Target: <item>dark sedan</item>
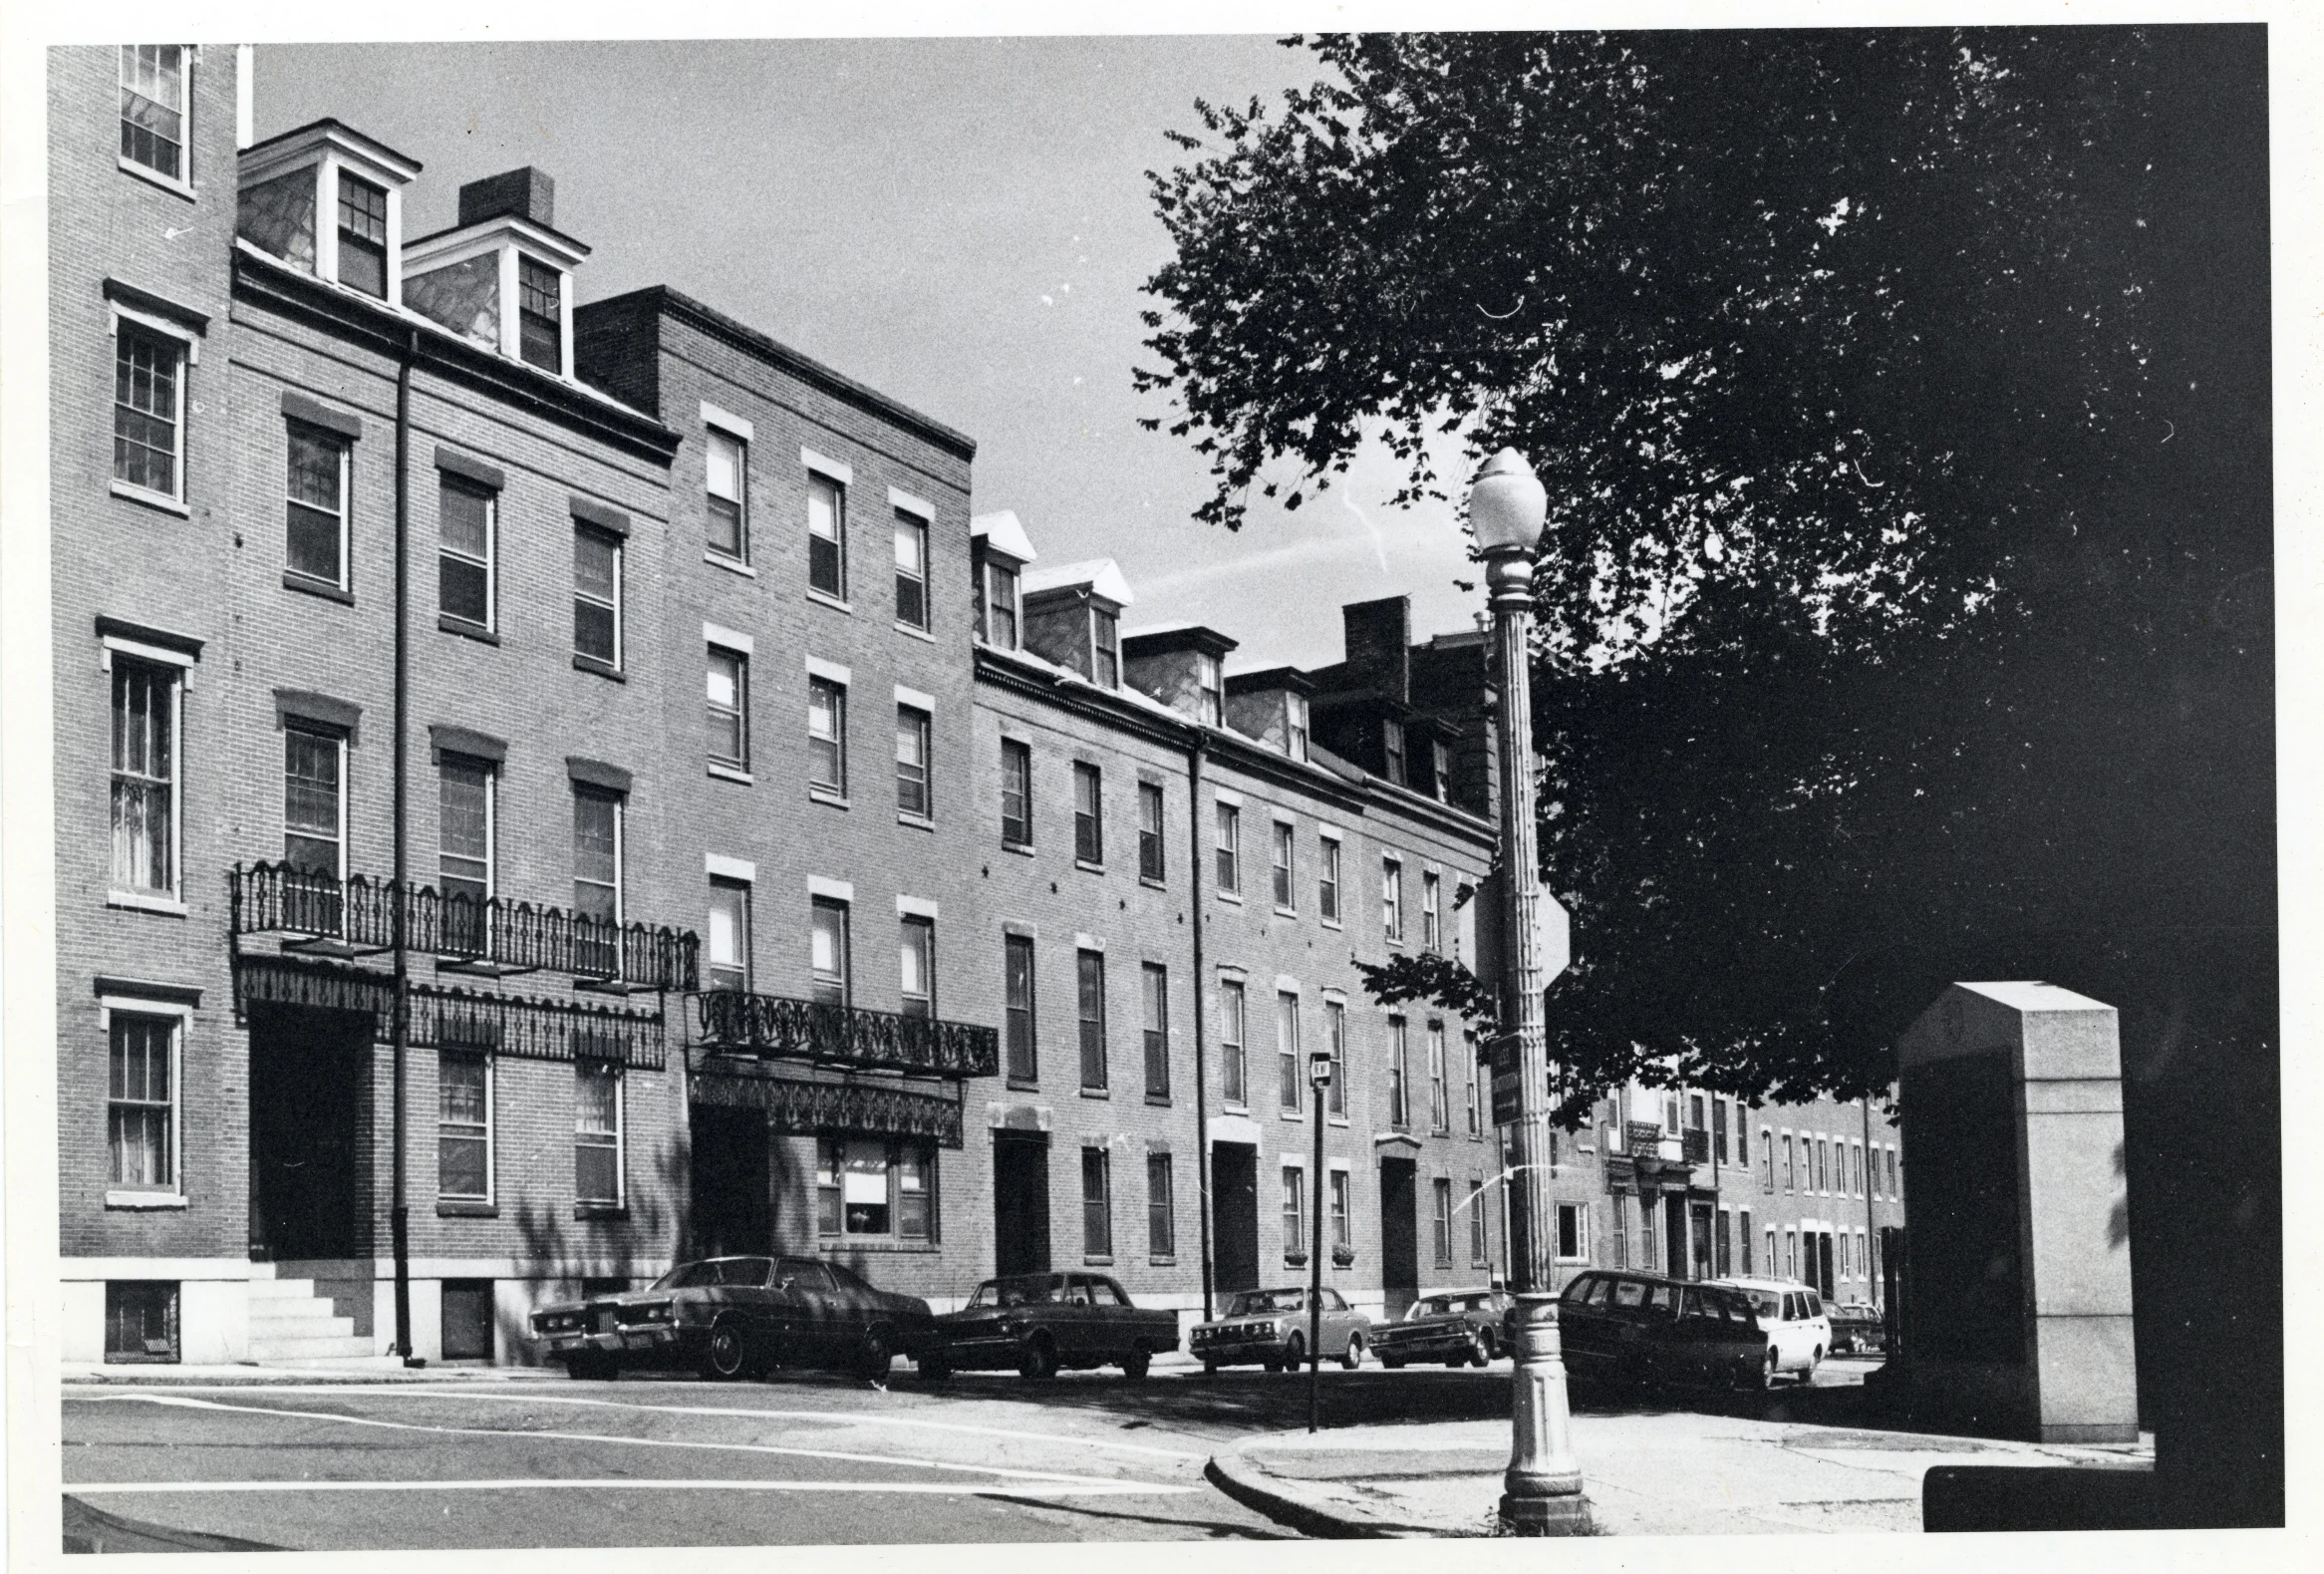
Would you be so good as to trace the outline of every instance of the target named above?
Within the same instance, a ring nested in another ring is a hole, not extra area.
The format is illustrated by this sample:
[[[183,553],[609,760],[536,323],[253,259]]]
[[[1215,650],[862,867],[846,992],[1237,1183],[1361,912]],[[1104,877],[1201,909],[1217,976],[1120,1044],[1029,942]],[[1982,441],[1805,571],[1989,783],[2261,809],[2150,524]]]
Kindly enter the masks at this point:
[[[1441,1361],[1452,1368],[1467,1364],[1483,1368],[1501,1352],[1501,1321],[1514,1303],[1506,1293],[1494,1289],[1433,1293],[1413,1303],[1402,1321],[1383,1325],[1373,1331],[1373,1350],[1384,1367],[1394,1369],[1416,1361]]]
[[[1729,1288],[1638,1273],[1593,1272],[1576,1277],[1560,1298],[1563,1358],[1577,1380],[1716,1387],[1759,1386],[1767,1370],[1767,1342],[1747,1297]]]
[[[1178,1348],[1177,1316],[1168,1310],[1137,1308],[1116,1282],[1103,1275],[1074,1272],[1025,1275],[984,1281],[963,1309],[937,1318],[944,1346],[921,1365],[925,1375],[935,1376],[946,1370],[1016,1370],[1028,1379],[1045,1379],[1060,1371],[1118,1365],[1132,1382],[1146,1377],[1153,1356]]]
[[[611,1378],[624,1368],[692,1368],[708,1379],[763,1376],[774,1367],[834,1367],[872,1377],[884,1375],[899,1352],[922,1361],[939,1340],[930,1310],[921,1299],[877,1290],[843,1267],[808,1258],[737,1256],[681,1263],[647,1289],[546,1306],[532,1313],[531,1330],[546,1360],[562,1362],[574,1379]]]

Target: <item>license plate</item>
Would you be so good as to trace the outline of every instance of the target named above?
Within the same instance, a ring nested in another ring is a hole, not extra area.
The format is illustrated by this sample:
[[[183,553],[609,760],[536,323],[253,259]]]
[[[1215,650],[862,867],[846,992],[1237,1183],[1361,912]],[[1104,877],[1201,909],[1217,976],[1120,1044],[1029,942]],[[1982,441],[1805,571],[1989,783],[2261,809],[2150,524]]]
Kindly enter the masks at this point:
[[[597,1315],[596,1332],[603,1334],[615,1332],[615,1314],[611,1309],[600,1310]]]

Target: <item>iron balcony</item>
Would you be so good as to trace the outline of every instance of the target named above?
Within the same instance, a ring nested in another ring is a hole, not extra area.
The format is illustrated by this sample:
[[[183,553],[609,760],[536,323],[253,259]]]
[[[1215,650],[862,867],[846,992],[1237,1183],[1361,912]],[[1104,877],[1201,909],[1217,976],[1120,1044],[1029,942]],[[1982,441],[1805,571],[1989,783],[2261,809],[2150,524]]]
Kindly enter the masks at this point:
[[[344,955],[377,954],[394,948],[399,910],[406,949],[482,972],[554,971],[610,988],[686,992],[696,988],[699,940],[690,930],[600,919],[548,905],[438,893],[435,888],[358,875],[345,877],[264,862],[230,871],[230,928],[235,937],[273,932],[292,937],[285,947]]]
[[[717,988],[697,995],[701,1048],[721,1054],[798,1060],[839,1067],[888,1070],[958,1080],[999,1074],[999,1032],[994,1028],[844,1005]]]

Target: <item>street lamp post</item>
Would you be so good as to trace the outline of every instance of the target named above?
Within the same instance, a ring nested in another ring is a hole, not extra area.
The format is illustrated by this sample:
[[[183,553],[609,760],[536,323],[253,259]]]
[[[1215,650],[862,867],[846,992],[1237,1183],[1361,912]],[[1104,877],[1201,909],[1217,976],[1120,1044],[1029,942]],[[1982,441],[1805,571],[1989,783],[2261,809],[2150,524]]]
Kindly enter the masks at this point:
[[[1308,1353],[1309,1367],[1309,1432],[1315,1433],[1319,1427],[1320,1297],[1322,1282],[1322,1244],[1323,1240],[1325,1092],[1332,1079],[1333,1061],[1327,1048],[1308,1052],[1308,1074],[1313,1093],[1313,1178],[1310,1264]]]
[[[1471,522],[1484,557],[1499,673],[1500,869],[1503,906],[1501,973],[1504,1033],[1515,1040],[1519,1102],[1509,1143],[1510,1287],[1520,1307],[1512,1379],[1513,1450],[1498,1511],[1505,1529],[1519,1535],[1586,1535],[1592,1529],[1580,1472],[1572,1451],[1569,1401],[1551,1273],[1547,1060],[1542,1018],[1544,981],[1536,951],[1535,888],[1538,882],[1529,681],[1533,557],[1547,514],[1546,490],[1522,455],[1507,448],[1487,463],[1470,491]]]

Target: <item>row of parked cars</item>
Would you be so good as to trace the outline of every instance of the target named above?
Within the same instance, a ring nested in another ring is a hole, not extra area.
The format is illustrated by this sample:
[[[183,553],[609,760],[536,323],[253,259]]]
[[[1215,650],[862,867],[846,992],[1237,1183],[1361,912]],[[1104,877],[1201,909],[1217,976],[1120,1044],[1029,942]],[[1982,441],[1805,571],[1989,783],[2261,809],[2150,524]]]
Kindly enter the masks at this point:
[[[903,1355],[930,1381],[961,1371],[1015,1370],[1032,1379],[1112,1366],[1134,1381],[1145,1377],[1155,1356],[1179,1348],[1176,1313],[1137,1306],[1112,1278],[1097,1273],[1055,1272],[987,1279],[958,1312],[936,1315],[921,1298],[879,1290],[843,1265],[805,1257],[731,1256],[682,1263],[647,1288],[542,1307],[531,1316],[531,1332],[543,1355],[576,1378],[610,1378],[626,1367],[692,1369],[711,1379],[762,1377],[779,1368],[834,1368],[879,1378]],[[1864,1346],[1866,1319],[1849,1308],[1830,1314],[1812,1289],[1776,1280],[1744,1279],[1699,1283],[1621,1271],[1590,1271],[1570,1282],[1560,1298],[1565,1358],[1576,1379],[1603,1381],[1765,1386],[1789,1375],[1805,1383],[1828,1353]],[[1187,1346],[1208,1372],[1244,1364],[1279,1371],[1305,1366],[1311,1329],[1320,1355],[1353,1370],[1369,1351],[1389,1369],[1425,1362],[1482,1367],[1515,1347],[1515,1300],[1500,1289],[1437,1292],[1417,1300],[1401,1321],[1378,1325],[1327,1287],[1311,1319],[1305,1287],[1238,1292],[1220,1317],[1192,1329]]]

